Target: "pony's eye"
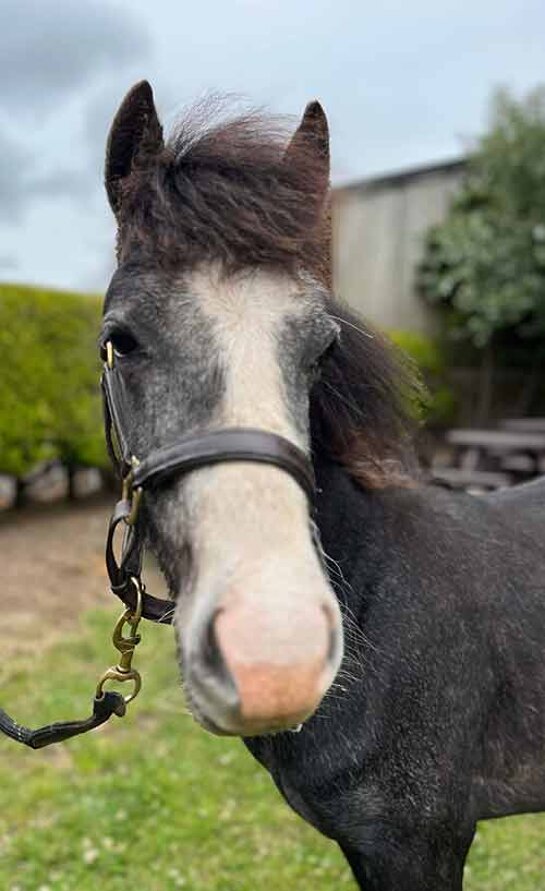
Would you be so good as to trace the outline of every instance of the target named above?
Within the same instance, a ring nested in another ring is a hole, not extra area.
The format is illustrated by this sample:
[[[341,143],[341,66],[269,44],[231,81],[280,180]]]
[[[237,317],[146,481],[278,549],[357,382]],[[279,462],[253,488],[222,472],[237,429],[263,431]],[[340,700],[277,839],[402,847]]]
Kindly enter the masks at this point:
[[[106,342],[111,342],[115,356],[121,358],[128,355],[137,349],[138,343],[134,337],[129,332],[121,330],[113,330],[108,336]],[[106,345],[104,344],[101,349],[101,353],[103,360],[106,356]]]

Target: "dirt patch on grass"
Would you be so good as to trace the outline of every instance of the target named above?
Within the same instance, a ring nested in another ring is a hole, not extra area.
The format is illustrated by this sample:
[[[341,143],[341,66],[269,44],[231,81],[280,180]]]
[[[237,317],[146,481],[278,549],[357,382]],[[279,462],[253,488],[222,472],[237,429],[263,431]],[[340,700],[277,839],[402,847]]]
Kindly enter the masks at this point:
[[[91,607],[104,606],[116,607],[109,589],[104,562],[104,544],[108,520],[114,497],[101,497],[72,505],[59,504],[36,507],[8,513],[0,517],[0,575],[1,581],[0,640],[3,656],[29,652],[38,645],[41,649],[76,627],[83,612]]]

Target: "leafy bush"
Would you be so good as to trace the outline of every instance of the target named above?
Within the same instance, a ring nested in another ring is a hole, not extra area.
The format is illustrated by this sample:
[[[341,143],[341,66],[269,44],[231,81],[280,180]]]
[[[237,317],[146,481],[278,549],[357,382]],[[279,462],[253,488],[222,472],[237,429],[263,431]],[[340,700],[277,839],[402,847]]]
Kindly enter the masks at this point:
[[[437,342],[431,338],[417,332],[401,330],[390,330],[388,334],[393,343],[409,357],[410,361],[414,363],[419,371],[426,386],[427,392],[418,408],[424,420],[431,425],[443,425],[451,421],[456,409],[456,401],[453,393],[446,380],[447,370],[444,356]]]
[[[96,338],[100,322],[100,298],[14,285],[1,285],[0,293],[0,471],[21,477],[44,459],[59,458],[68,465],[107,466],[103,438],[100,402],[98,388],[99,366],[97,357]]]
[[[545,87],[540,87],[519,102],[505,91],[498,92],[493,102],[491,127],[470,158],[465,183],[455,199],[447,219],[430,230],[424,259],[419,272],[419,284],[424,297],[429,302],[447,309],[449,330],[456,336],[465,338],[479,348],[489,346],[500,333],[510,331],[524,339],[544,338],[545,328]]]

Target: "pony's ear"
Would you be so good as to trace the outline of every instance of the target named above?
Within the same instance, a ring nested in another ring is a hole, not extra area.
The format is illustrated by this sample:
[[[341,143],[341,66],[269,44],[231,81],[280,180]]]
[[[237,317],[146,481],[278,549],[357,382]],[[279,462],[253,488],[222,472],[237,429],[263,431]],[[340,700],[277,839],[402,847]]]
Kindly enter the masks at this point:
[[[317,192],[325,194],[328,190],[330,173],[329,138],[329,129],[326,115],[321,105],[317,100],[307,104],[300,124],[293,136],[286,150],[285,157],[286,163],[297,163],[298,159],[303,163],[305,158],[310,159],[314,174],[317,178]]]
[[[149,83],[144,80],[134,85],[124,98],[113,121],[107,141],[105,170],[105,183],[108,199],[113,212],[117,214],[120,208],[123,181],[130,175],[136,157],[152,157],[160,152],[164,146],[162,128],[155,108],[152,89]]]

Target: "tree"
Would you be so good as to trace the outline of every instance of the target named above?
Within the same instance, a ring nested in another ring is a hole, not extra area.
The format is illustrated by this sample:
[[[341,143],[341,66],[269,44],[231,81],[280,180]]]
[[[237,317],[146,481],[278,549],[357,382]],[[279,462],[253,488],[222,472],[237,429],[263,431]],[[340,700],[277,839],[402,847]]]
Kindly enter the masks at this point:
[[[0,290],[0,471],[17,477],[21,492],[23,477],[44,460],[59,458],[69,470],[78,465],[105,467],[107,463],[104,443],[98,382],[99,370],[96,339],[100,323],[100,300],[93,297],[26,287],[21,285],[1,285]]]
[[[454,337],[467,340],[482,351],[486,399],[487,381],[490,388],[495,346],[500,336],[510,333],[526,341],[538,363],[543,359],[545,336],[545,87],[539,87],[519,101],[506,90],[499,90],[493,98],[490,129],[479,141],[469,159],[465,180],[445,221],[430,230],[418,276],[421,292],[427,301],[446,310],[449,330]]]

